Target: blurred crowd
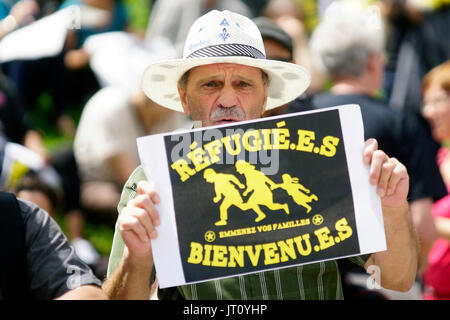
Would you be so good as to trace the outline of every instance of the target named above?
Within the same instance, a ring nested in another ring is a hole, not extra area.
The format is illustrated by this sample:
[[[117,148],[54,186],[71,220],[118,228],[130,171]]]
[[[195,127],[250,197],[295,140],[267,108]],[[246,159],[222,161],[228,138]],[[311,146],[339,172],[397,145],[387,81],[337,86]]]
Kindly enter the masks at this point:
[[[139,164],[136,139],[145,135],[192,127],[192,122],[185,115],[165,108],[148,99],[140,89],[140,78],[145,67],[155,60],[182,57],[184,41],[190,26],[198,17],[213,9],[233,11],[252,18],[261,30],[267,58],[296,63],[308,69],[312,76],[312,83],[307,92],[290,103],[264,114],[269,116],[353,103],[361,105],[366,138],[375,137],[384,151],[400,160],[407,166],[411,179],[409,200],[413,219],[421,244],[419,272],[416,279],[421,299],[450,299],[450,143],[450,23],[450,0],[138,0],[0,0],[0,190],[12,192],[19,197],[36,203],[60,223],[79,257],[91,267],[99,278],[105,277],[108,254],[99,252],[86,233],[86,223],[114,228],[121,191],[128,177]],[[387,299],[387,294],[355,284],[351,276],[362,271],[343,262],[340,266],[345,285],[344,297],[348,299]]]

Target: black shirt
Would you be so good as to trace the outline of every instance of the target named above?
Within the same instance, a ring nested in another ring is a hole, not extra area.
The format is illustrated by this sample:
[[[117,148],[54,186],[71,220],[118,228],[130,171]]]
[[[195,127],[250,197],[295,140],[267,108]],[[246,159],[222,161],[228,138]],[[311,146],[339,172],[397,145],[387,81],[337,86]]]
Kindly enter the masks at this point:
[[[428,197],[438,200],[448,194],[437,165],[436,154],[439,146],[432,139],[429,131],[414,114],[391,108],[384,102],[362,94],[335,95],[326,91],[313,97],[312,104],[314,108],[322,108],[348,104],[358,104],[361,108],[365,139],[374,138],[378,141],[379,149],[384,151],[388,156],[396,158],[406,166],[410,177],[410,186],[408,200],[412,201]]]
[[[25,267],[20,279],[26,284],[24,290],[22,299],[47,300],[59,297],[70,290],[86,285],[92,285],[101,286],[101,282],[84,262],[79,259],[71,245],[55,221],[43,210],[33,203],[23,200],[17,199],[18,207],[17,216],[20,220],[7,219],[6,225],[2,225],[3,229],[8,228],[14,234],[22,232],[24,255],[24,266],[17,265],[9,266],[13,268]],[[0,263],[11,263],[8,259],[11,255],[3,250],[0,255],[2,259]],[[7,232],[3,232],[0,237],[9,246],[13,246],[17,243],[9,244],[7,239],[3,239]],[[0,214],[14,214],[14,212],[3,212],[6,206],[2,203]],[[6,298],[5,291],[3,294],[0,286],[0,300]],[[8,268],[0,268],[8,272]],[[23,250],[21,246],[15,249]],[[15,262],[20,261],[14,258]]]

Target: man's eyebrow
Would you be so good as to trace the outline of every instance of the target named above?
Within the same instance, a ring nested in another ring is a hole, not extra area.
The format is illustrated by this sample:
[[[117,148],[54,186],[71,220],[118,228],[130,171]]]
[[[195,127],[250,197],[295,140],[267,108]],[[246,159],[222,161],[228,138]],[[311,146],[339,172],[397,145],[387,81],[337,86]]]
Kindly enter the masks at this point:
[[[256,82],[253,78],[247,77],[241,75],[237,75],[234,77],[238,80],[247,82],[252,84]]]
[[[205,78],[198,79],[197,83],[205,83],[211,81],[221,81],[223,80],[223,76],[220,74],[215,75],[213,74],[214,75],[210,75],[203,77]],[[238,80],[239,81],[244,81],[249,83],[252,84],[256,82],[253,78],[244,76],[239,74],[232,76],[232,80],[234,81]]]
[[[202,78],[198,79],[198,83],[202,83],[211,81],[216,80],[220,80],[222,79],[220,75],[208,75],[210,76],[206,76]]]

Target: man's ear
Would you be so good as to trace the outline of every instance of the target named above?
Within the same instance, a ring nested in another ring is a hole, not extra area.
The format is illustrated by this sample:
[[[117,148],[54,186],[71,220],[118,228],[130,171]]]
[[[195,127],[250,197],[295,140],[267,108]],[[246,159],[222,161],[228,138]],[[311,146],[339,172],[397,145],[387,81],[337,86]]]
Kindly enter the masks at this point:
[[[188,116],[190,116],[190,110],[188,106],[187,99],[187,92],[184,88],[184,90],[179,86],[177,86],[177,88],[180,99],[181,104],[185,114]]]

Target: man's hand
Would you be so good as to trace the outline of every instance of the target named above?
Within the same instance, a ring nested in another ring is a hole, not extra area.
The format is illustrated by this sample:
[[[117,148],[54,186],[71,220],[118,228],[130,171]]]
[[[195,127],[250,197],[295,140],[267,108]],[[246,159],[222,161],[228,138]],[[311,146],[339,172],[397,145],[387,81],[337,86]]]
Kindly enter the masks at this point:
[[[115,271],[103,284],[103,290],[110,299],[150,299],[150,287],[151,275],[153,267],[153,259],[151,245],[150,241],[158,236],[155,227],[160,224],[159,214],[154,206],[160,202],[158,194],[153,190],[147,181],[140,181],[137,187],[137,191],[138,195],[134,199],[130,200],[119,216],[117,223],[120,232],[125,245],[123,258]]]
[[[159,215],[155,207],[160,201],[158,194],[153,190],[147,181],[141,181],[137,187],[137,191],[138,195],[134,199],[130,200],[126,207],[122,211],[118,219],[118,226],[124,242],[128,250],[128,256],[135,258],[145,258],[152,257],[152,252],[150,243],[150,239],[155,239],[157,236],[156,225],[157,227],[160,223]]]
[[[379,252],[373,253],[366,262],[365,266],[367,271],[372,265],[380,267],[381,282],[381,286],[387,289],[402,291],[408,291],[414,282],[416,274],[418,257],[418,251],[417,240],[414,228],[409,212],[409,208],[407,200],[407,196],[409,188],[409,177],[406,169],[404,165],[394,158],[390,158],[382,151],[378,149],[378,142],[374,139],[368,139],[365,144],[363,156],[363,160],[365,164],[370,165],[370,184],[377,187],[377,192],[381,199],[387,246],[387,250]]]
[[[363,158],[365,164],[370,166],[370,184],[376,186],[377,186],[377,192],[381,199],[383,207],[399,208],[405,205],[409,189],[409,177],[405,166],[399,162],[396,158],[390,158],[382,151],[378,149],[378,142],[374,139],[368,139],[365,143]]]

